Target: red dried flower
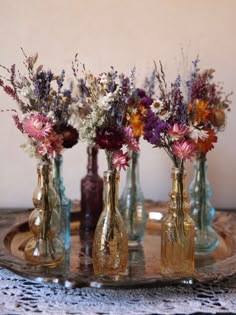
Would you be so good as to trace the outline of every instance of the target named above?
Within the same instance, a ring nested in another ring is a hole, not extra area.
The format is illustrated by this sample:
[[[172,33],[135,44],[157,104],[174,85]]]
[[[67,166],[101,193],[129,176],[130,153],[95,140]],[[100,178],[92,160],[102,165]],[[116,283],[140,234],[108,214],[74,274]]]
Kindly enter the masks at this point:
[[[74,146],[78,141],[79,137],[79,133],[78,132],[75,128],[70,125],[63,123],[62,123],[55,126],[54,129],[56,132],[56,133],[61,135],[63,139],[63,140],[62,144],[64,148],[70,148]]]
[[[197,148],[198,152],[203,153],[205,153],[209,151],[214,148],[214,144],[212,144],[217,142],[217,136],[215,134],[214,130],[213,130],[210,128],[206,127],[202,129],[208,132],[208,136],[207,138],[203,140],[199,138],[197,144]]]
[[[122,129],[119,129],[115,127],[109,126],[107,127],[101,128],[97,128],[96,133],[95,142],[101,149],[105,149],[109,151],[115,151],[121,149],[122,146],[124,142],[124,133]]]

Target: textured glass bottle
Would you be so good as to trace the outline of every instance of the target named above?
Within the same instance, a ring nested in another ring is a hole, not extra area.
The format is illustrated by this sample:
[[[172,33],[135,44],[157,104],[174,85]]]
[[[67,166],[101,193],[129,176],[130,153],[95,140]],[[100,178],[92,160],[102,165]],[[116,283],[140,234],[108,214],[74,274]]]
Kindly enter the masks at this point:
[[[98,220],[102,211],[103,205],[103,180],[98,174],[97,156],[98,152],[97,148],[93,146],[88,146],[87,151],[88,157],[87,172],[86,176],[82,179],[81,184],[81,202],[80,225],[80,230],[93,231],[95,230]]]
[[[94,237],[92,254],[93,258],[93,265],[94,273],[98,275],[116,275],[125,272],[128,259],[128,245],[127,236],[123,221],[117,207],[118,203],[118,189],[119,175],[116,170],[109,170],[104,173],[104,202],[103,209],[96,228]]]
[[[29,218],[29,229],[33,232],[33,236],[26,244],[24,252],[25,258],[31,262],[41,265],[53,266],[59,263],[64,257],[65,252],[63,244],[57,237],[60,226],[60,217],[56,209],[57,200],[58,198],[55,190],[52,184],[52,164],[50,160],[45,159],[40,161],[37,166],[38,178],[38,184],[33,194],[33,203],[35,208]]]
[[[126,183],[119,202],[119,209],[126,227],[128,238],[128,244],[131,246],[136,245],[142,241],[144,234],[146,223],[146,213],[144,201],[144,196],[140,185],[139,178],[139,154],[131,150],[130,155],[129,167],[128,167],[126,173]]]
[[[53,185],[57,193],[58,197],[57,210],[60,216],[60,225],[61,223],[60,230],[58,236],[64,245],[66,251],[68,251],[70,247],[70,211],[71,203],[70,199],[66,197],[65,193],[64,180],[62,174],[63,159],[62,155],[58,155],[54,160],[53,158]]]
[[[211,188],[209,182],[207,178],[207,165],[206,154],[198,154],[197,158],[194,163],[194,176],[189,188],[190,200],[190,214],[195,224],[195,252],[198,254],[202,254],[207,253],[211,251],[216,247],[218,243],[218,239],[217,234],[211,226],[215,211],[210,202]]]
[[[188,205],[187,194],[185,190],[185,173],[183,168],[172,168],[172,189],[170,193],[170,200],[168,206],[168,214],[164,217],[162,221],[161,244],[161,272],[167,275],[176,274],[183,275],[192,273],[194,270],[194,222],[188,214],[189,207]]]

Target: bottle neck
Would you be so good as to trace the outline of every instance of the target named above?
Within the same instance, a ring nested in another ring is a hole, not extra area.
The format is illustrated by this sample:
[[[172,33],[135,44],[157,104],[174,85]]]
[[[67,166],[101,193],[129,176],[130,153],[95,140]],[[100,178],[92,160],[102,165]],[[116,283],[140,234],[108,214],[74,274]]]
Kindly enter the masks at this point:
[[[40,161],[37,166],[38,179],[38,183],[40,187],[45,189],[50,186],[52,185],[52,164],[50,160],[42,160],[44,161]]]
[[[196,179],[199,180],[199,175],[205,181],[207,180],[206,175],[207,169],[207,165],[206,154],[198,154],[196,160],[194,162],[194,167]]]
[[[87,171],[89,175],[93,175],[97,174],[98,170],[98,166],[97,159],[98,149],[94,146],[88,146],[87,149],[88,158]]]
[[[136,187],[140,185],[139,178],[139,153],[133,152],[135,151],[130,151],[130,155],[129,153],[130,158],[129,162],[129,166],[126,171],[126,187]]]
[[[58,196],[62,205],[67,205],[71,202],[70,201],[65,194],[65,190],[63,174],[63,169],[62,171],[63,165],[63,156],[61,155],[57,155],[53,160],[52,177],[52,181],[54,189],[55,189]]]
[[[118,187],[119,179],[119,173],[115,170],[109,170],[105,172],[104,173],[104,209],[110,210],[113,214],[115,212],[118,206],[118,197],[119,191]]]
[[[56,201],[56,193],[53,187],[52,182],[52,162],[49,160],[43,160],[38,163],[37,167],[38,179],[38,187],[41,192],[40,195],[41,204],[40,206],[43,210],[47,212],[51,212],[52,204],[54,207],[54,198]],[[53,197],[53,202],[52,200]]]
[[[188,210],[188,206],[187,195],[185,187],[185,182],[186,174],[184,170],[184,168],[177,168],[173,167],[171,176],[172,180],[172,189],[169,195],[170,195],[170,199],[169,208],[172,212],[174,212],[178,215],[182,215],[187,214]]]
[[[194,173],[193,180],[190,186],[190,194],[193,195],[193,193],[196,199],[196,193],[200,198],[200,195],[203,201],[204,201],[211,196],[211,189],[207,176],[207,170],[208,166],[207,165],[206,154],[198,154],[196,159],[194,162]]]
[[[61,178],[62,166],[63,160],[61,155],[57,155],[53,160],[53,176],[52,174],[53,179],[53,183],[56,190],[58,189],[59,190],[61,183]]]

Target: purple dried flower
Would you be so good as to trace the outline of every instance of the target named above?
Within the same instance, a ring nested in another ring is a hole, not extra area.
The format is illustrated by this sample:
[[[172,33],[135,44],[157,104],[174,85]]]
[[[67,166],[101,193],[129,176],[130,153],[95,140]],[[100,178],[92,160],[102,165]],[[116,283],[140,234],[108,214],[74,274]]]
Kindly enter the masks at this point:
[[[141,98],[146,96],[146,94],[145,90],[138,88],[136,90],[137,95]]]
[[[162,146],[162,143],[160,142],[161,138],[161,134],[164,130],[168,128],[168,123],[165,122],[159,119],[159,117],[154,114],[151,110],[148,110],[146,116],[144,120],[145,125],[144,126],[144,139],[151,143],[151,144],[159,146]]]
[[[152,99],[151,98],[147,96],[143,96],[140,101],[142,105],[143,105],[147,108],[148,107],[152,104]]]

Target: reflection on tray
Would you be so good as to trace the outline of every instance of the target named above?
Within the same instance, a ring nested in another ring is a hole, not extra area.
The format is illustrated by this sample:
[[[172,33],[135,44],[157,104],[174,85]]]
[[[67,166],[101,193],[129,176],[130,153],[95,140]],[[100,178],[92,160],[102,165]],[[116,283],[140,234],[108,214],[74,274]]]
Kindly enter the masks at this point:
[[[23,252],[25,244],[31,235],[28,229],[27,221],[28,219],[28,212],[21,216],[20,222],[17,222],[17,216],[10,213],[3,218],[4,219],[1,231],[0,256],[0,264],[23,276],[43,281],[52,281],[66,286],[77,287],[84,286],[107,287],[138,287],[142,285],[154,285],[156,286],[164,284],[186,283],[190,284],[196,281],[202,282],[215,281],[219,281],[235,273],[236,271],[236,235],[235,231],[236,221],[236,213],[217,212],[215,219],[214,226],[219,235],[219,244],[215,250],[210,254],[205,256],[197,256],[195,259],[195,273],[192,278],[164,278],[160,273],[160,230],[161,226],[160,222],[166,210],[166,204],[162,203],[146,201],[147,213],[147,227],[144,239],[141,245],[129,250],[129,262],[125,274],[121,276],[111,277],[95,277],[93,274],[92,259],[91,255],[93,235],[87,232],[79,233],[79,215],[78,208],[73,210],[71,218],[71,249],[62,263],[55,268],[42,267],[30,264],[24,260]]]

